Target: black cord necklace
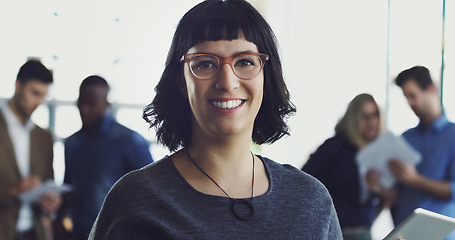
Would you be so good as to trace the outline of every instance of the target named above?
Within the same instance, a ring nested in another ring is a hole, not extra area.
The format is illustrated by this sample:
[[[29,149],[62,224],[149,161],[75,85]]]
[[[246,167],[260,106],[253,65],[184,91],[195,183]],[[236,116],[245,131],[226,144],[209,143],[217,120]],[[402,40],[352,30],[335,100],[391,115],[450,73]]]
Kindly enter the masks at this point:
[[[235,199],[231,198],[227,192],[212,178],[203,170],[196,163],[191,157],[188,151],[188,148],[185,148],[187,156],[192,163],[203,173],[229,198],[232,202],[231,207],[233,212],[236,217],[242,220],[247,221],[253,218],[255,211],[252,201],[254,192],[254,175],[255,161],[253,153],[251,153],[253,162],[252,181],[252,188],[251,195],[250,199]],[[249,214],[241,214],[240,209],[242,209],[242,205],[246,206],[249,211]]]

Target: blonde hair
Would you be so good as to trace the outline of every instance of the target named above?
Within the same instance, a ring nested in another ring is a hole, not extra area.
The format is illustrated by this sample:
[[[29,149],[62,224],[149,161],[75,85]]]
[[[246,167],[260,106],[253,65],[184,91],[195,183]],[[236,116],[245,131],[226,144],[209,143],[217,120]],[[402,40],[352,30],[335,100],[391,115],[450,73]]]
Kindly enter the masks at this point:
[[[366,93],[362,93],[353,98],[349,104],[344,116],[340,119],[335,128],[335,132],[347,138],[351,143],[359,148],[364,147],[368,142],[363,138],[361,133],[360,124],[362,120],[362,113],[363,107],[367,102],[371,102],[375,104],[379,111],[379,108],[375,100],[372,95]],[[382,126],[380,122],[380,129],[382,129]]]

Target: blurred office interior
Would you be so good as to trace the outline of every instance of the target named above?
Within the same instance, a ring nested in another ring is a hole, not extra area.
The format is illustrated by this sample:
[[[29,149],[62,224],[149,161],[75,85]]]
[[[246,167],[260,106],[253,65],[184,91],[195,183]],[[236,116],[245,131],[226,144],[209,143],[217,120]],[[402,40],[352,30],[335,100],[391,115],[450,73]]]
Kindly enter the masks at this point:
[[[340,1],[286,0],[250,0],[263,14],[272,26],[278,39],[285,77],[294,103],[299,111],[288,121],[292,135],[272,144],[254,150],[281,163],[288,163],[300,168],[317,146],[334,133],[334,127],[350,100],[359,93],[366,92],[372,94],[380,105],[385,116],[387,128],[398,135],[417,124],[418,120],[409,107],[399,88],[393,84],[394,77],[401,71],[415,65],[423,65],[429,68],[441,91],[441,99],[449,119],[455,121],[455,5],[454,1],[394,0],[371,1],[353,0]],[[64,169],[63,148],[64,139],[79,129],[81,123],[75,102],[81,81],[88,75],[99,74],[108,80],[112,88],[110,98],[116,118],[122,123],[140,133],[150,141],[153,158],[158,159],[169,153],[167,149],[155,142],[154,131],[149,129],[141,117],[143,107],[153,99],[155,86],[161,74],[173,33],[180,17],[200,0],[172,0],[168,1],[140,0],[125,1],[117,0],[72,1],[68,0],[27,0],[9,1],[3,0],[0,5],[0,27],[1,31],[0,50],[0,103],[4,102],[13,95],[16,74],[20,66],[29,58],[39,58],[54,74],[54,82],[45,104],[38,109],[32,117],[38,125],[51,129],[55,137],[55,172],[57,182],[62,182]],[[391,227],[386,218],[375,226],[376,235],[381,236]]]

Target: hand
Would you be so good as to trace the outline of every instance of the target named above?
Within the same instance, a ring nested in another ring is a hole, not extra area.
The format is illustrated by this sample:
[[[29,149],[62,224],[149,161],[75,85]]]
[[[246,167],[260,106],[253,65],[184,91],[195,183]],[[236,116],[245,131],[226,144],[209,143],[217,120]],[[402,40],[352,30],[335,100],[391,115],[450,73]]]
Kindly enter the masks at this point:
[[[40,197],[39,202],[40,206],[42,207],[44,211],[50,213],[54,212],[61,206],[62,202],[62,198],[60,195],[53,193],[49,192],[44,194]]]
[[[371,191],[375,193],[379,193],[381,192],[383,188],[379,181],[381,174],[380,172],[374,169],[369,169],[366,174],[365,177],[366,184],[368,189]]]
[[[10,194],[15,197],[24,192],[37,187],[41,185],[41,179],[37,176],[32,175],[30,176],[25,178],[20,181],[19,184],[11,188],[10,189]]]
[[[420,174],[417,171],[414,166],[406,164],[401,161],[397,159],[393,159],[389,161],[388,165],[390,170],[397,180],[403,183],[410,185],[414,185],[415,182],[420,178]]]
[[[383,207],[388,207],[392,206],[396,199],[398,195],[398,191],[394,188],[387,189],[382,186],[379,180],[380,180],[381,174],[380,172],[374,169],[371,169],[367,171],[365,178],[366,184],[368,189],[372,192],[380,196],[382,203]]]

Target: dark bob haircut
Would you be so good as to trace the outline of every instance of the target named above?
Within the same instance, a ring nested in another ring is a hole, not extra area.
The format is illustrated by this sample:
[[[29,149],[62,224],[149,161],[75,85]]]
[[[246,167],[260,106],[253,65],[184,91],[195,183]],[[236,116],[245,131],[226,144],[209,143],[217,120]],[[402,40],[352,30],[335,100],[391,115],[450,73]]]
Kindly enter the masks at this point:
[[[22,83],[25,83],[32,80],[37,81],[39,81],[43,83],[49,84],[53,83],[53,77],[52,72],[45,67],[40,61],[34,60],[29,60],[21,66],[17,75],[16,81],[18,81]]]
[[[231,40],[238,39],[241,33],[249,41],[255,44],[260,52],[269,55],[270,59],[264,66],[264,97],[259,112],[255,119],[252,139],[256,144],[271,143],[290,133],[285,120],[297,110],[290,100],[290,96],[282,75],[282,68],[278,52],[276,38],[268,23],[252,5],[243,0],[207,0],[200,3],[187,12],[180,21],[175,32],[167,58],[164,71],[158,84],[155,88],[156,95],[152,102],[144,109],[143,117],[156,131],[157,140],[163,143],[172,151],[182,147],[188,146],[191,140],[191,131],[192,111],[188,102],[181,90],[184,83],[184,66],[180,59],[191,47],[206,41]]]
[[[434,84],[429,71],[426,67],[422,66],[415,66],[410,68],[403,71],[396,77],[395,82],[398,86],[402,88],[403,85],[407,82],[412,80],[413,81],[418,84],[419,87],[423,90],[427,89],[427,87]]]

